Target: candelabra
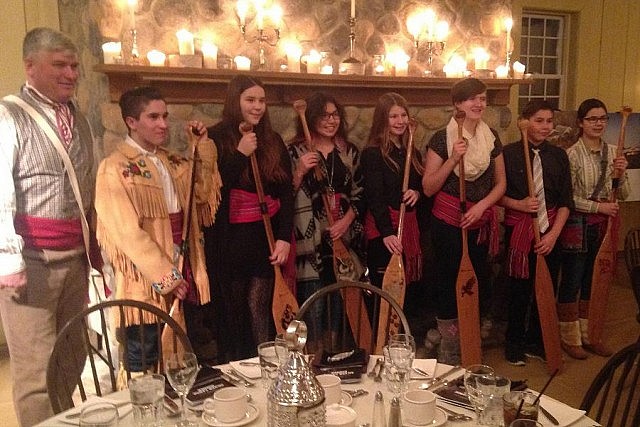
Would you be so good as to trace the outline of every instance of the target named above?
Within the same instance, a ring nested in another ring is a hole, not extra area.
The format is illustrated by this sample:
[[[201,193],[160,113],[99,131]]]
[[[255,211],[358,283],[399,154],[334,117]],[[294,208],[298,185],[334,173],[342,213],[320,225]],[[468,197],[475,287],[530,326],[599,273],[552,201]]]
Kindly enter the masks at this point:
[[[240,28],[243,38],[246,43],[251,43],[258,42],[259,62],[259,69],[263,70],[267,70],[267,65],[265,49],[265,45],[273,47],[277,45],[280,39],[280,28],[273,28],[274,35],[267,35],[264,28],[257,28],[257,35],[250,38],[246,36],[246,25],[241,23]]]
[[[131,56],[131,60],[132,64],[139,64],[140,60],[139,52],[137,44],[137,31],[134,27],[131,30],[132,41]]]
[[[427,60],[428,70],[431,74],[432,71],[433,57],[441,55],[444,50],[445,46],[445,41],[427,41],[426,44]],[[415,42],[417,49],[418,47],[418,39]]]
[[[364,74],[364,63],[355,58],[354,49],[355,40],[356,36],[355,34],[356,18],[352,16],[349,21],[350,29],[349,39],[350,41],[350,52],[349,57],[344,60],[340,64],[339,70],[340,74]]]

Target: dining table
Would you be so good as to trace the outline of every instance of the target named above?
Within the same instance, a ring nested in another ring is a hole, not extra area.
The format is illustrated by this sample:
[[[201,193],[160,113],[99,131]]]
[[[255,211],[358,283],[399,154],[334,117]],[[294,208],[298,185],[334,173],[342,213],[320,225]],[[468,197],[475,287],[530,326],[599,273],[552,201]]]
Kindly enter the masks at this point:
[[[373,369],[379,356],[371,355],[367,369],[359,382],[342,384],[343,396],[342,404],[350,406],[357,414],[355,427],[369,427],[372,421],[374,398],[377,391],[381,391],[383,396],[386,416],[389,415],[390,403],[394,395],[385,379],[376,382],[368,373]],[[196,420],[200,426],[206,427],[211,425],[220,427],[267,426],[267,388],[263,387],[262,380],[251,374],[250,366],[259,359],[255,358],[246,361],[241,365],[237,362],[215,366],[226,373],[235,368],[251,385],[245,388],[251,397],[250,402],[257,412],[251,419],[229,424],[220,423],[204,420],[197,409],[192,406],[188,412],[191,419]],[[124,390],[101,397],[91,397],[75,407],[54,416],[37,425],[41,427],[59,427],[79,424],[78,414],[85,405],[98,401],[106,401],[118,404],[120,416],[119,426],[135,426],[128,391]],[[541,404],[558,422],[555,426],[564,427],[594,427],[600,425],[585,415],[584,411],[573,408],[555,399],[543,395],[540,400]],[[451,372],[442,379],[451,381],[461,376],[465,370],[451,371],[452,366],[446,364],[438,363],[433,359],[415,359],[413,366],[423,370],[422,375],[412,371],[410,387],[414,381],[421,385],[428,385],[433,379]],[[438,408],[436,420],[422,427],[454,426],[465,427],[478,425],[474,411],[445,401],[438,397],[437,405],[452,411],[470,416],[473,419],[466,421],[452,421]],[[544,414],[540,412],[538,420],[544,426],[554,426]],[[166,417],[162,426],[172,426],[178,421],[178,417]],[[365,390],[366,394],[350,397],[356,390]],[[248,367],[243,370],[237,369],[241,366]],[[413,425],[403,422],[404,427]],[[259,367],[254,372],[259,372]]]

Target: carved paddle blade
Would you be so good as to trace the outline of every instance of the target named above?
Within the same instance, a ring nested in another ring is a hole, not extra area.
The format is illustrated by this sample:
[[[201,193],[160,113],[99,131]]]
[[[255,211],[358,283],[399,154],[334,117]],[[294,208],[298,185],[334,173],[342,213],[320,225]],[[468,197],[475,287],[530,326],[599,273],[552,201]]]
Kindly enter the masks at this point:
[[[556,369],[561,370],[563,365],[558,318],[556,308],[553,284],[544,256],[538,255],[536,265],[536,273],[535,287],[536,301],[540,320],[547,367],[549,373],[553,373]]]

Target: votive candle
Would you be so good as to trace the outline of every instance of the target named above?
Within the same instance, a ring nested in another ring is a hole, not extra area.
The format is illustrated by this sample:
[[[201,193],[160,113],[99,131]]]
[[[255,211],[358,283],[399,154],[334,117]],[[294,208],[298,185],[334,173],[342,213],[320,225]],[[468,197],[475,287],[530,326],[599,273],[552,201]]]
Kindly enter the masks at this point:
[[[236,69],[239,70],[250,70],[251,65],[251,61],[248,57],[242,56],[237,56],[233,59],[236,65]]]
[[[104,61],[105,64],[114,64],[118,62],[121,58],[121,42],[105,42],[102,46]]]
[[[203,41],[201,49],[203,56],[203,63],[205,68],[213,69],[217,68],[217,63],[218,47],[211,42],[207,41]]]
[[[160,67],[165,65],[166,57],[166,55],[162,52],[158,50],[152,50],[147,53],[147,58],[149,62],[150,66],[156,66]]]
[[[176,32],[176,36],[178,39],[179,55],[194,55],[195,51],[194,38],[193,34],[188,31],[184,29],[182,29]]]

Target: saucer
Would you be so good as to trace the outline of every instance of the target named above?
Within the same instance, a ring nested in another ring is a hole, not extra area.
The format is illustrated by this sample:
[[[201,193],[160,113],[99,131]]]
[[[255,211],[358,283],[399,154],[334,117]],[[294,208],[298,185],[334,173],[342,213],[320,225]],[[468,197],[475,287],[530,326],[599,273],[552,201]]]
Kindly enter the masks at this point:
[[[243,418],[239,420],[234,422],[226,423],[220,421],[215,418],[215,416],[211,416],[203,412],[202,416],[202,420],[209,426],[218,427],[237,427],[242,426],[251,422],[255,420],[259,415],[259,409],[252,404],[248,404],[247,412]]]
[[[341,396],[340,405],[347,406],[351,406],[352,402],[353,402],[353,398],[351,395],[344,391],[341,391]]]
[[[403,421],[404,424],[411,427],[438,427],[444,425],[447,421],[447,415],[441,408],[436,408],[433,422],[423,425],[419,425],[413,424],[409,422]]]

